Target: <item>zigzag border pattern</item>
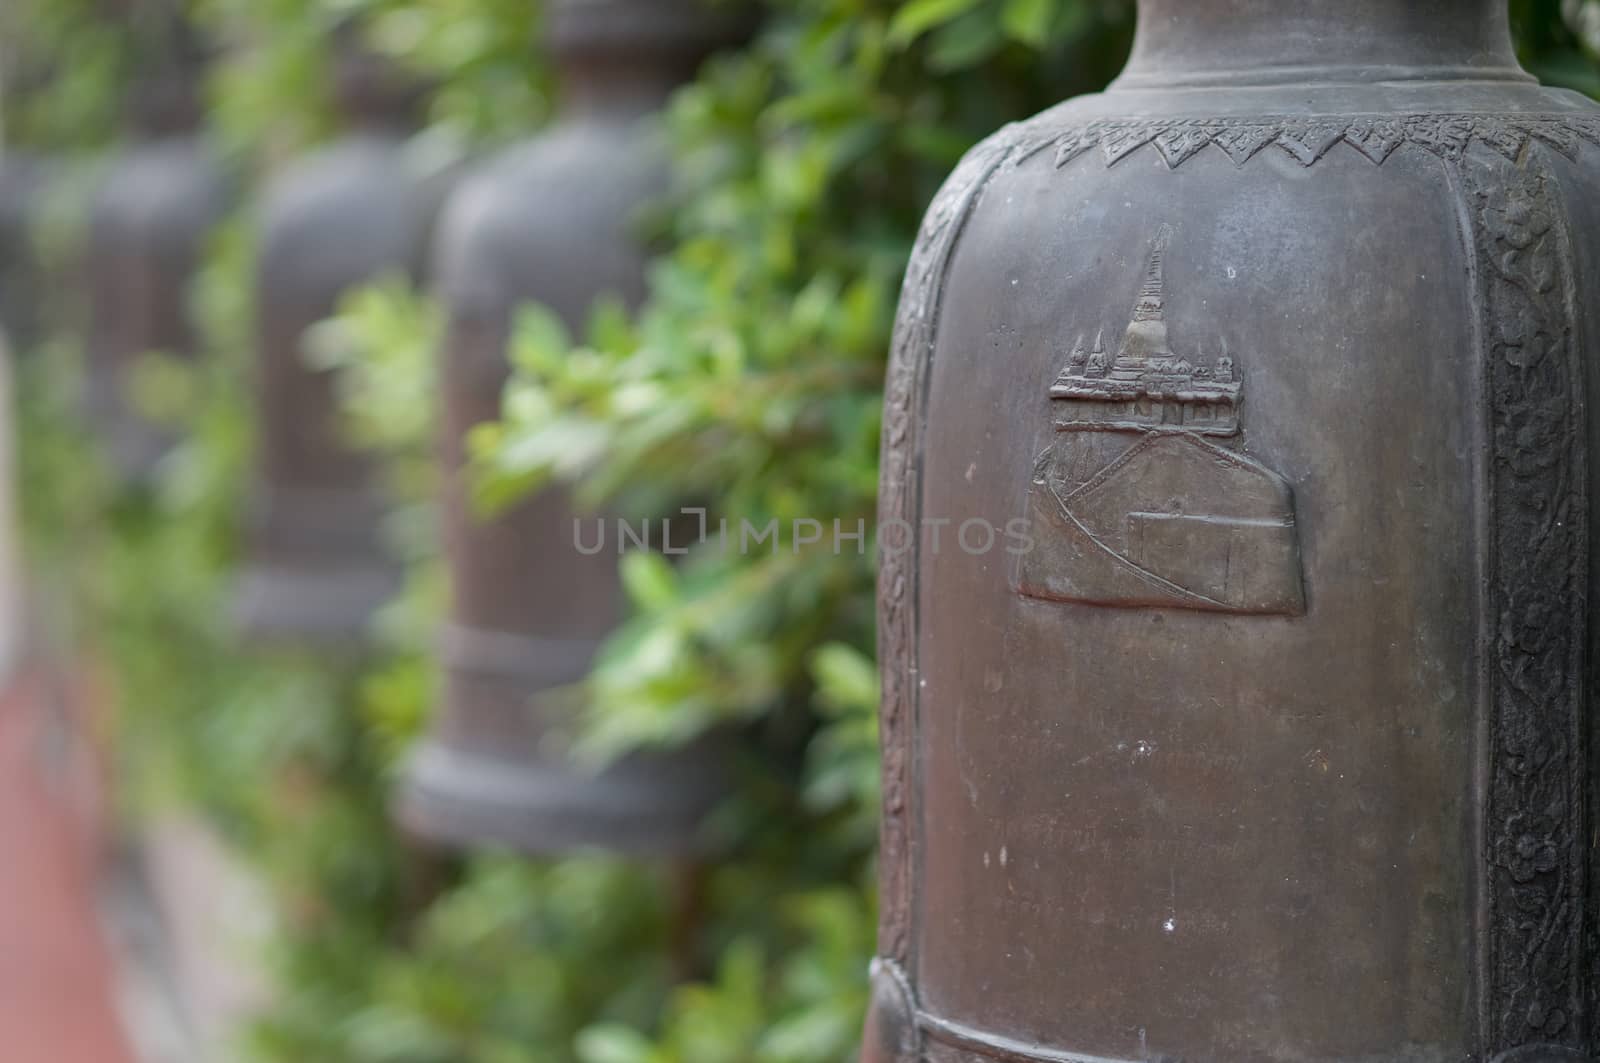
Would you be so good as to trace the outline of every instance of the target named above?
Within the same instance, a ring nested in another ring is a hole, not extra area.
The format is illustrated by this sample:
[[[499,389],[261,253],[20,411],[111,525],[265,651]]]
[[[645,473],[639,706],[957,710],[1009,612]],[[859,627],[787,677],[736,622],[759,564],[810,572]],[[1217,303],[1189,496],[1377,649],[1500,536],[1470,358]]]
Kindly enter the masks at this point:
[[[1404,145],[1416,146],[1450,162],[1459,162],[1473,142],[1483,144],[1513,162],[1536,140],[1575,162],[1584,140],[1600,146],[1600,115],[1486,115],[1449,114],[1405,116],[1272,117],[1241,119],[1100,119],[1044,137],[1022,153],[1024,157],[1052,147],[1055,166],[1061,167],[1098,147],[1107,166],[1114,166],[1147,145],[1156,149],[1172,170],[1213,145],[1240,167],[1268,148],[1278,149],[1303,166],[1313,166],[1341,142],[1380,166]]]

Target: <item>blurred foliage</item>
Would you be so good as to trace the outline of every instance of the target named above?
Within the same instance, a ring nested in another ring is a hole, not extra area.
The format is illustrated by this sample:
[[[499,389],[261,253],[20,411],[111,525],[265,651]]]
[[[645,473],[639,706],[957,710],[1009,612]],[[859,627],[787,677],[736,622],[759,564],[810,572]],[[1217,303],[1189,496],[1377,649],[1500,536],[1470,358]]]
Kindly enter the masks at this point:
[[[279,1001],[251,1038],[254,1057],[275,1060],[337,1060],[352,1063],[536,1063],[567,1058],[579,1025],[590,1019],[642,1027],[649,1023],[669,977],[662,940],[666,917],[656,876],[618,861],[588,856],[543,865],[500,856],[484,856],[467,868],[456,884],[400,920],[380,910],[364,921],[348,912],[311,913],[293,948],[284,950],[278,971]]]
[[[363,42],[432,87],[425,118],[430,133],[458,144],[491,142],[524,133],[548,112],[549,80],[538,54],[540,3],[523,0],[10,0],[0,8],[0,127],[8,144],[44,150],[102,150],[121,138],[137,90],[171,62],[170,17],[180,16],[212,58],[207,83],[200,91],[209,104],[208,125],[231,155],[254,161],[283,159],[336,129],[330,76],[336,28],[357,25]]]
[[[455,143],[482,143],[522,133],[542,119],[548,107],[548,86],[536,52],[541,4],[527,0],[192,0],[200,21],[229,46],[214,76],[212,123],[234,153],[280,158],[330,134],[336,127],[330,79],[335,29],[348,23],[359,27],[362,41],[431,86],[426,116],[431,133]]]
[[[1520,58],[1525,66],[1547,84],[1570,88],[1600,99],[1600,0],[1511,0],[1511,18]]]
[[[56,335],[20,364],[25,515],[36,562],[72,588],[73,622],[111,676],[119,752],[137,813],[178,804],[205,810],[260,870],[271,888],[273,1001],[243,1048],[249,1058],[299,1063],[843,1063],[855,1056],[875,926],[872,882],[878,794],[872,543],[833,538],[872,524],[881,384],[898,283],[925,203],[966,147],[999,125],[1106,82],[1121,64],[1132,22],[1129,0],[768,0],[760,34],[678,93],[665,122],[674,153],[665,245],[640,312],[600,303],[579,338],[534,306],[517,321],[503,420],[474,437],[486,506],[505,504],[558,479],[572,481],[584,503],[632,514],[704,508],[712,538],[674,566],[642,553],[623,561],[633,618],[607,645],[588,684],[583,752],[601,758],[741,722],[787,756],[747,771],[721,822],[731,848],[706,869],[641,865],[593,856],[531,862],[493,853],[461,862],[415,851],[392,828],[384,806],[394,764],[426,724],[436,679],[427,648],[443,596],[432,513],[437,306],[394,279],[349,295],[338,314],[306,337],[309,364],[336,375],[352,439],[380,455],[395,504],[388,532],[414,570],[409,591],[381,617],[382,653],[361,663],[253,651],[232,641],[225,623],[250,460],[250,231],[242,221],[220,231],[194,291],[206,352],[193,364],[152,353],[137,388],[147,411],[181,427],[184,440],[145,487],[114,484],[76,414],[80,337]],[[327,77],[333,28],[355,17],[369,42],[430,81],[427,135],[474,149],[533,131],[553,94],[537,47],[540,5],[522,0],[192,0],[186,7],[225,49],[211,79],[209,125],[249,173],[266,169],[333,131]],[[103,149],[116,135],[122,101],[140,70],[140,46],[105,0],[12,0],[3,14],[7,136],[46,150]],[[1597,93],[1598,0],[1514,0],[1523,61],[1549,80]],[[781,538],[738,550],[744,523],[761,533],[774,521]],[[819,542],[797,542],[794,520],[821,521]],[[67,233],[73,208],[54,204],[52,230]],[[715,533],[726,514],[732,549]]]
[[[136,63],[138,42],[118,14],[113,0],[9,0],[0,9],[0,130],[8,144],[50,149],[96,150],[116,141],[124,114],[124,92]]]

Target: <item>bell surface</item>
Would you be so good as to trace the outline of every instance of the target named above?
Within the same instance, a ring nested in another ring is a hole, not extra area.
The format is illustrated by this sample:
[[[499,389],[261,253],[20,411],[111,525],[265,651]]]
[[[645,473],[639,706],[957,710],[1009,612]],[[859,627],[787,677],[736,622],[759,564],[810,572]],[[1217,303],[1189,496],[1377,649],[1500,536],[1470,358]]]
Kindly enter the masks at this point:
[[[27,355],[43,337],[42,324],[45,289],[42,274],[43,265],[35,241],[34,227],[45,208],[46,193],[52,181],[58,177],[61,166],[55,159],[0,146],[0,325],[13,355]]]
[[[377,60],[343,40],[335,70],[347,133],[283,171],[269,186],[260,218],[256,284],[257,463],[245,565],[234,606],[242,635],[271,642],[315,644],[364,642],[374,612],[394,596],[400,585],[399,568],[382,543],[381,524],[386,509],[373,459],[346,443],[333,375],[307,364],[305,342],[309,328],[333,315],[345,294],[389,274],[421,278],[432,223],[447,187],[448,172],[424,166],[407,146],[415,92]]]
[[[464,442],[472,427],[498,418],[508,371],[505,350],[518,306],[531,300],[549,308],[580,336],[596,298],[609,294],[634,307],[643,299],[647,256],[635,230],[641,208],[665,189],[666,165],[651,119],[711,48],[727,40],[729,22],[676,0],[566,0],[551,11],[550,36],[562,82],[563,110],[548,129],[465,181],[446,207],[438,243],[437,287],[449,315],[441,359],[445,538],[453,601],[451,618],[439,641],[445,679],[435,721],[409,762],[398,800],[397,816],[417,835],[452,845],[504,845],[534,853],[592,847],[639,853],[679,854],[699,848],[701,819],[725,792],[721,741],[707,740],[676,751],[636,753],[597,770],[564,755],[575,719],[571,688],[586,676],[597,648],[622,617],[616,552],[580,553],[574,539],[577,515],[565,490],[551,489],[488,520],[473,507]]]
[[[127,481],[143,481],[177,438],[173,429],[152,422],[139,410],[133,390],[135,369],[144,356],[153,353],[188,359],[195,355],[196,335],[189,309],[188,287],[203,255],[205,237],[225,213],[227,198],[222,171],[205,143],[197,136],[181,135],[133,143],[108,169],[90,215],[88,266],[91,305],[87,351],[86,406],[114,472]]]
[[[1600,1056],[1600,882],[1591,650],[1600,365],[1600,108],[1573,92],[1541,89],[1514,61],[1503,0],[1144,0],[1132,61],[1114,86],[1004,129],[969,153],[930,208],[908,269],[886,387],[879,585],[884,803],[880,937],[863,1063],[1437,1063],[1592,1060]]]

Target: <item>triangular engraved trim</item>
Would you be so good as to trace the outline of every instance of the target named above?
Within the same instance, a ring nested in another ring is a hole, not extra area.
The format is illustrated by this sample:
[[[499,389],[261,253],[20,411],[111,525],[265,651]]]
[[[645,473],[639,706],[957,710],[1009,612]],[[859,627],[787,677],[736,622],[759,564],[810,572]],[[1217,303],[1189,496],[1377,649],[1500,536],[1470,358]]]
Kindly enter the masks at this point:
[[[1058,169],[1097,145],[1098,137],[1091,130],[1069,132],[1058,140],[1054,158],[1054,164]]]
[[[1080,127],[1057,130],[1053,163],[1061,168],[1098,146],[1107,166],[1114,166],[1146,145],[1154,144],[1169,168],[1175,169],[1214,143],[1239,167],[1272,144],[1306,167],[1320,161],[1341,139],[1376,165],[1383,165],[1401,146],[1412,145],[1450,162],[1459,162],[1475,141],[1512,160],[1521,156],[1533,138],[1570,159],[1578,158],[1584,139],[1600,146],[1600,116],[1580,112],[1567,114],[1501,114],[1375,115],[1192,119],[1099,119]]]
[[[1519,158],[1526,147],[1531,135],[1526,129],[1509,124],[1482,127],[1477,130],[1477,136],[1480,142],[1493,149],[1509,160],[1514,162]]]
[[[1101,131],[1100,146],[1108,166],[1114,165],[1128,155],[1152,141],[1163,131],[1163,126],[1112,127]]]
[[[1345,126],[1341,124],[1308,124],[1304,127],[1283,130],[1274,142],[1279,147],[1304,166],[1310,166],[1320,159],[1344,136]]]
[[[1448,116],[1429,116],[1409,119],[1406,123],[1407,141],[1450,161],[1458,161],[1464,154],[1474,135],[1475,125],[1465,120]]]
[[[1193,128],[1169,129],[1154,139],[1154,143],[1169,167],[1173,169],[1211,143],[1212,138],[1210,129],[1195,127]]]
[[[1278,128],[1267,126],[1227,126],[1212,131],[1211,140],[1231,158],[1237,166],[1241,166],[1277,139],[1279,132]]]
[[[1344,140],[1376,165],[1382,165],[1395,150],[1405,143],[1406,136],[1403,124],[1392,120],[1375,121],[1354,123],[1347,128],[1344,134]]]

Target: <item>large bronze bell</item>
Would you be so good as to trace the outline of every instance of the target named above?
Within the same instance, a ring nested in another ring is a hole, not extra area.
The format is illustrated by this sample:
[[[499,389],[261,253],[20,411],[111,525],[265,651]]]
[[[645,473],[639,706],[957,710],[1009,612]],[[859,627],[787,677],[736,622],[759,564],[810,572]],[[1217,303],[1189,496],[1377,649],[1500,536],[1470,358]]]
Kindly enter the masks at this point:
[[[304,345],[308,329],[333,314],[342,295],[387,273],[421,275],[429,232],[445,187],[445,174],[423,168],[406,146],[419,91],[385,62],[360,47],[352,25],[339,32],[335,50],[336,98],[346,130],[337,139],[284,170],[268,187],[261,212],[256,279],[257,466],[248,536],[248,556],[236,603],[237,621],[244,635],[270,641],[315,645],[362,642],[374,611],[398,591],[398,569],[381,542],[380,523],[384,510],[371,459],[345,444],[331,374],[309,366]]]
[[[1600,466],[1600,108],[1572,92],[1541,89],[1516,63],[1503,0],[1142,0],[1134,58],[1113,87],[1006,128],[967,155],[931,208],[910,264],[887,383],[880,523],[908,530],[949,518],[969,533],[884,552],[879,578],[885,787],[880,948],[864,1063],[1289,1063],[1576,1063],[1600,1058],[1600,773],[1594,705]]]
[[[132,93],[132,140],[108,166],[90,211],[87,271],[90,294],[90,321],[86,350],[85,406],[114,472],[127,482],[143,481],[176,439],[171,430],[146,418],[133,391],[135,370],[142,357],[153,352],[192,358],[197,343],[189,303],[189,283],[203,254],[206,237],[227,209],[229,188],[223,170],[199,129],[200,47],[181,25],[162,37],[167,47]]]
[[[714,45],[729,39],[730,24],[677,0],[565,0],[551,11],[551,47],[561,75],[563,108],[553,126],[462,184],[447,207],[440,234],[438,287],[450,315],[441,362],[444,415],[442,458],[448,476],[444,516],[454,605],[439,645],[446,679],[436,721],[410,761],[399,803],[399,817],[418,835],[453,844],[503,844],[538,853],[592,845],[626,851],[674,853],[693,849],[701,817],[725,790],[719,755],[709,742],[677,753],[631,755],[597,774],[561,756],[559,732],[572,716],[556,692],[584,678],[599,642],[618,622],[621,606],[614,554],[581,555],[573,541],[574,514],[566,494],[555,489],[487,522],[474,513],[464,467],[463,438],[474,425],[497,417],[507,372],[505,347],[517,304],[536,299],[580,330],[595,298],[608,292],[635,304],[642,297],[645,256],[632,227],[640,206],[663,188],[664,162],[652,138],[651,118]]]

